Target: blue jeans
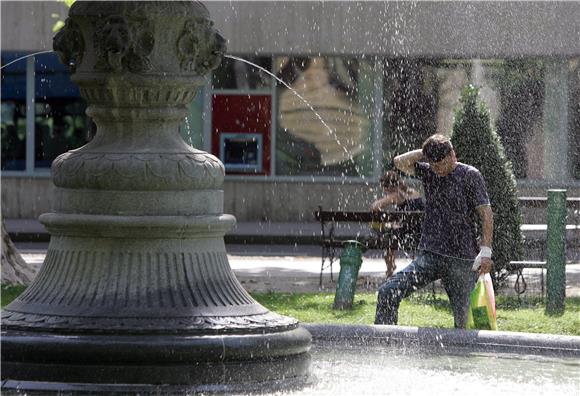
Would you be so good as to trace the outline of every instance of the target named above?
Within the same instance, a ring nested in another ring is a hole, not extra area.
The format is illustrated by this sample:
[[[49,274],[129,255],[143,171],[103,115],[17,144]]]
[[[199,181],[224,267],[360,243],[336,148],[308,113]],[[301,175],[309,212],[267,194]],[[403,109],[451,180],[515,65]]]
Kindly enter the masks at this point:
[[[375,324],[397,324],[399,305],[402,299],[408,296],[414,291],[421,288],[434,281],[441,279],[451,304],[456,328],[466,328],[469,302],[469,296],[477,278],[477,273],[472,270],[473,261],[444,256],[429,252],[423,251],[410,265],[394,275],[379,286]]]

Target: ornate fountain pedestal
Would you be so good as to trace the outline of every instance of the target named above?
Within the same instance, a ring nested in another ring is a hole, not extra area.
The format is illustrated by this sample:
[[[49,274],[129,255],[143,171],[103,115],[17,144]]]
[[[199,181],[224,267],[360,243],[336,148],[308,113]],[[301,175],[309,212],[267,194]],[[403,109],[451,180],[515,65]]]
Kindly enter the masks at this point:
[[[75,2],[65,26],[55,38],[54,47],[64,64],[69,65],[98,129],[95,138],[87,145],[59,156],[51,167],[59,200],[54,212],[42,215],[40,219],[52,236],[44,265],[31,286],[2,312],[2,388],[24,391],[161,392],[253,390],[270,386],[283,387],[303,381],[308,376],[310,336],[294,319],[272,313],[254,301],[231,274],[222,236],[236,223],[234,217],[222,214],[224,165],[214,156],[190,147],[179,137],[178,128],[205,75],[218,65],[225,50],[224,41],[214,29],[203,4],[192,2]]]

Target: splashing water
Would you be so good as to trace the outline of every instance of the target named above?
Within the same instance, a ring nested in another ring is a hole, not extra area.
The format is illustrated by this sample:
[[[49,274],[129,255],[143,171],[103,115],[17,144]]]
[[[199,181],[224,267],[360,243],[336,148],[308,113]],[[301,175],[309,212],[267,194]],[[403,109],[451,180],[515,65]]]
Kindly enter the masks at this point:
[[[46,53],[50,53],[54,51],[52,50],[44,50],[46,51],[42,51],[26,55],[18,58],[6,64],[1,66],[0,69],[1,70],[21,60],[38,55]]]
[[[480,352],[447,348],[449,352],[431,350],[419,351],[408,348],[389,347],[374,345],[368,346],[359,341],[356,345],[341,342],[337,344],[323,340],[316,343],[313,348],[313,362],[311,370],[312,384],[304,388],[277,393],[276,396],[348,396],[354,394],[386,395],[401,394],[417,396],[431,394],[486,396],[490,394],[498,396],[508,396],[517,394],[530,395],[568,394],[576,395],[579,381],[577,377],[578,364],[574,358],[536,355],[523,355],[507,352]]]
[[[335,141],[339,146],[349,157],[352,162],[357,173],[364,178],[364,174],[353,159],[345,145],[343,145],[339,139],[334,131],[329,126],[320,115],[308,101],[287,83],[268,70],[252,62],[242,58],[236,56],[230,55],[223,55],[227,58],[245,63],[254,67],[267,74],[282,84],[287,88],[295,95],[314,113],[316,117],[326,129],[328,133],[327,135],[335,140]]]
[[[186,116],[185,119],[186,135],[188,139],[188,144],[193,147],[194,147],[194,145],[192,137],[192,129],[190,125],[190,122],[189,117]]]

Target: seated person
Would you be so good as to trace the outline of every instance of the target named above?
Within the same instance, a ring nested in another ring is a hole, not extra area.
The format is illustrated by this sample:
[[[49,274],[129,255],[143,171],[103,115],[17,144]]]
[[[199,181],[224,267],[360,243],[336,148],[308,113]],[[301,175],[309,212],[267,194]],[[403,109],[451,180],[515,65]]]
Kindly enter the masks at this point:
[[[424,203],[423,199],[418,191],[407,186],[396,171],[388,171],[379,179],[385,195],[371,204],[371,211],[380,211],[387,208],[396,211],[424,211]],[[392,242],[385,248],[384,257],[387,268],[386,276],[390,277],[396,269],[395,260],[395,254],[400,245],[401,239],[406,235],[394,232],[389,239]],[[379,237],[384,237],[384,234],[389,231],[380,224],[372,224],[373,229],[379,233]],[[393,228],[389,229],[392,233]]]

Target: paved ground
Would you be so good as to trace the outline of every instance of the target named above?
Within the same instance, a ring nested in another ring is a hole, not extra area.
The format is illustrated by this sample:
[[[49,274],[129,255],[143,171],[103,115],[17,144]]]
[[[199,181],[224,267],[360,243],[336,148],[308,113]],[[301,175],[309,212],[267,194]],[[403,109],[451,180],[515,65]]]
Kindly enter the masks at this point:
[[[330,270],[326,269],[323,276],[323,286],[319,288],[319,279],[321,262],[320,255],[320,248],[312,245],[227,245],[228,258],[232,269],[236,276],[248,291],[310,292],[321,291],[333,292],[336,287],[336,283],[330,281]],[[365,254],[359,275],[358,290],[365,290],[374,291],[384,279],[385,265],[379,251],[370,251]],[[43,261],[46,253],[47,243],[16,243],[26,261],[39,268]],[[580,263],[571,263],[566,266],[567,280],[567,296],[580,296]],[[528,292],[538,296],[541,291],[539,270],[528,270],[524,273],[528,288]],[[397,261],[398,270],[404,268],[411,260],[400,257]],[[337,262],[333,267],[333,275],[335,282],[338,277],[339,266]],[[501,292],[507,294],[513,294],[513,278],[509,288]]]

